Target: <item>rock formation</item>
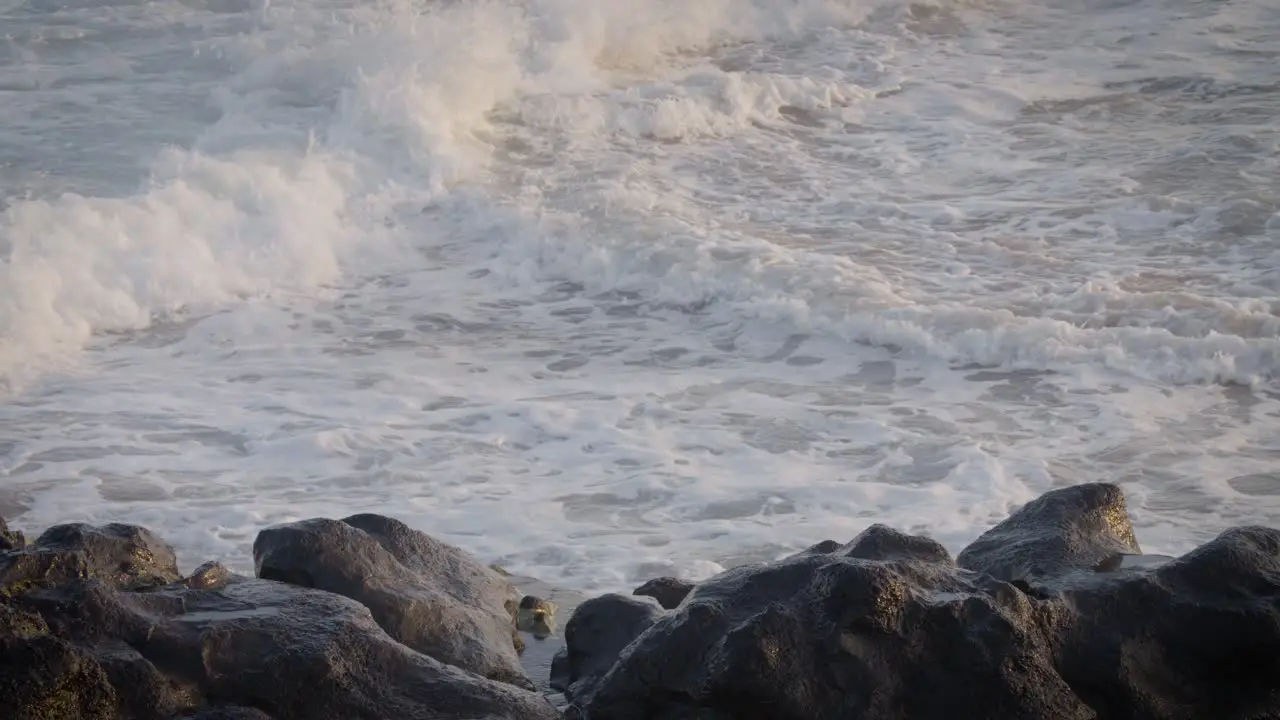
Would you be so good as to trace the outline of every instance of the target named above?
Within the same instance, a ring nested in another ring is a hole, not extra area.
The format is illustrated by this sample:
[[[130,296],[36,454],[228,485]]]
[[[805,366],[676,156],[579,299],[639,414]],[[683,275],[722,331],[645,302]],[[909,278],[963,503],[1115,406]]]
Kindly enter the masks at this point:
[[[963,718],[1014,720],[1260,720],[1280,717],[1280,533],[1260,526],[1233,528],[1179,558],[1142,555],[1117,486],[1088,484],[1052,491],[1022,507],[955,557],[934,540],[875,524],[846,544],[827,540],[782,560],[734,568],[696,584],[672,578],[657,578],[628,595],[608,594],[584,601],[532,582],[523,596],[508,575],[397,521],[376,515],[311,520],[265,529],[253,545],[259,578],[241,577],[212,562],[180,577],[171,547],[142,527],[62,525],[47,530],[30,544],[0,521],[0,698],[4,716],[24,720],[302,720],[311,718],[469,720],[925,720]],[[534,633],[540,694],[522,670],[513,638],[518,622]],[[554,596],[572,611],[558,645]],[[568,704],[563,715],[546,697]]]
[[[458,548],[440,542],[393,519],[375,515],[356,515],[343,520],[315,519],[264,529],[253,544],[257,576],[350,597],[368,608],[381,627],[402,644],[445,663],[527,689],[535,687],[522,671],[513,638],[515,610],[520,597],[509,580]]]
[[[178,578],[170,547],[142,528],[114,524],[100,528],[79,525],[53,527],[27,548],[0,554],[0,695],[5,717],[35,720],[132,718],[163,720],[194,715],[205,720],[276,720],[321,718],[450,720],[467,718],[550,719],[561,716],[542,696],[441,661],[406,646],[383,630],[366,605],[338,594],[271,580],[238,576],[212,562],[185,578]],[[469,636],[462,659],[513,655],[510,632],[492,631]],[[436,582],[467,577],[470,558],[461,561],[442,549],[438,555],[408,559],[417,568],[438,560],[444,573]],[[474,587],[454,587],[448,601],[474,600],[477,615],[492,613],[492,598],[478,596]],[[332,535],[322,540],[336,559],[348,548]],[[419,576],[406,579],[405,596],[423,592]],[[387,544],[409,552],[393,538]]]
[[[793,720],[993,718],[1167,720],[1280,718],[1280,531],[1257,527],[1235,528],[1177,559],[1141,555],[1119,487],[1090,483],[1054,491],[1028,504],[961,551],[956,564],[937,542],[874,525],[845,546],[828,540],[780,561],[736,568],[700,583],[672,610],[628,608],[614,598],[583,604],[567,624],[566,647],[553,678],[582,716],[595,720]]]

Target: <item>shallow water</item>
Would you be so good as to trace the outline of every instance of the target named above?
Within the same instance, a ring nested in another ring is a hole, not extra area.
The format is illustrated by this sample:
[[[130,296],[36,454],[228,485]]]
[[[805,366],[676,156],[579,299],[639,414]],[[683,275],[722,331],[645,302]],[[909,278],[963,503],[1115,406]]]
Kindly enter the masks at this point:
[[[1052,487],[1102,479],[1123,484],[1146,552],[1179,554],[1230,525],[1280,520],[1280,74],[1280,10],[1252,2],[881,2],[750,0],[365,3],[196,0],[180,3],[0,2],[0,417],[0,514],[28,530],[65,520],[141,522],[176,543],[184,568],[212,558],[247,571],[252,538],[263,525],[317,515],[386,512],[520,573],[579,590],[624,589],[658,573],[694,576],[855,534],[873,521],[935,536],[955,551],[1015,506]]]

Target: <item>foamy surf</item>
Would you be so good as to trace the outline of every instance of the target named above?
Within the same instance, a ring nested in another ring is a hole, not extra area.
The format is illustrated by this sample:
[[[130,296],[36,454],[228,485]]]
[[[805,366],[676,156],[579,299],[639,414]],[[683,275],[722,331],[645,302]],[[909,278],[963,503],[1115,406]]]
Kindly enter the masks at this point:
[[[0,57],[1,118],[29,142],[0,150],[13,173],[0,230],[1,512],[29,526],[72,518],[137,521],[178,542],[185,563],[217,558],[243,568],[252,536],[266,522],[365,511],[389,513],[518,571],[581,588],[620,588],[661,571],[696,576],[856,532],[877,520],[954,545],[1048,487],[1094,480],[1122,482],[1149,551],[1175,553],[1211,537],[1225,524],[1271,521],[1280,509],[1270,482],[1280,408],[1280,175],[1269,17],[1260,7],[1094,6],[1086,12],[1033,4],[776,2],[556,2],[189,4],[158,14],[130,6],[3,9],[13,51]],[[31,111],[58,103],[100,108],[49,127]],[[138,165],[124,166],[110,136],[126,142]],[[110,48],[107,62],[66,38]]]

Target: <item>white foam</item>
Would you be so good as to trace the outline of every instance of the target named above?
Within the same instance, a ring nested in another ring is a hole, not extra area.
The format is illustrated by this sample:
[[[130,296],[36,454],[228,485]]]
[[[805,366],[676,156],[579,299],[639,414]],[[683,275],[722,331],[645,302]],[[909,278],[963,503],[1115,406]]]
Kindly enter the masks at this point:
[[[1280,356],[1275,239],[1275,130],[1257,119],[1274,95],[1230,92],[1274,70],[1241,50],[1267,41],[1263,31],[1237,30],[1224,45],[1187,31],[1225,18],[1181,18],[1149,4],[1075,12],[1053,6],[705,0],[631,3],[538,0],[522,3],[276,3],[240,13],[193,7],[147,23],[147,44],[114,26],[124,67],[175,55],[176,40],[154,40],[169,22],[200,28],[199,57],[168,82],[197,78],[216,117],[181,146],[154,150],[141,188],[10,201],[0,231],[0,378],[17,389],[0,409],[0,506],[23,510],[16,523],[30,529],[65,520],[142,522],[176,542],[185,567],[215,557],[247,571],[252,537],[267,522],[383,511],[524,573],[582,588],[623,589],[660,572],[700,577],[737,562],[776,556],[827,538],[844,541],[874,521],[936,536],[954,551],[1016,505],[1055,485],[1103,479],[1126,486],[1146,550],[1178,553],[1233,523],[1273,522],[1280,509],[1260,478],[1274,463]],[[1251,121],[1189,140],[1212,93]],[[163,83],[138,110],[161,128]],[[1152,85],[1205,65],[1207,78]],[[85,59],[66,59],[66,77],[86,77]],[[1267,25],[1245,12],[1239,27]]]

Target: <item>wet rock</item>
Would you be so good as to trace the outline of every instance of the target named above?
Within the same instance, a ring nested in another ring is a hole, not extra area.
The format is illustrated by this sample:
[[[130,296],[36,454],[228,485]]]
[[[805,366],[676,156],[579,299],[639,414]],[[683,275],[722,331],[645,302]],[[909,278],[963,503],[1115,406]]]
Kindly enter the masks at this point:
[[[48,634],[48,626],[40,615],[0,599],[0,638],[11,639],[22,639],[43,636]]]
[[[511,582],[458,548],[440,542],[393,519],[375,515],[356,515],[343,520],[315,519],[264,529],[253,544],[258,577],[343,595],[367,606],[380,626],[401,643],[445,663],[530,690],[535,687],[522,670],[516,648],[515,607],[519,597]]]
[[[1093,567],[1093,571],[1099,573],[1107,573],[1143,567],[1148,568],[1155,568],[1177,559],[1171,556],[1154,554],[1113,553]]]
[[[1123,492],[1115,485],[1100,483],[1073,486],[1049,492],[1023,506],[1008,518],[983,534],[957,556],[957,565],[1043,592],[1050,589],[1053,579],[1061,580],[1078,571],[1090,571],[1116,554],[1141,554],[1127,511]]]
[[[629,596],[611,593],[587,600],[579,605],[565,627],[565,647],[556,655],[551,668],[551,686],[564,693],[567,698],[574,700],[596,684],[614,665],[621,652],[666,613],[656,599],[648,596]]]
[[[823,540],[791,556],[787,559],[809,555],[820,554],[830,554],[842,547],[842,544],[833,540]]]
[[[623,650],[615,665],[597,681],[580,683],[575,698],[587,717],[614,720],[649,720],[759,718],[798,720],[897,718],[1094,718],[1093,712],[1077,698],[1051,665],[1052,649],[1041,631],[1040,614],[1028,598],[1000,581],[941,564],[899,559],[888,562],[817,553],[767,564],[737,568],[700,583],[678,609],[659,618]],[[581,642],[569,636],[570,653]]]
[[[115,693],[102,669],[91,654],[49,634],[48,626],[39,615],[11,604],[8,599],[0,599],[0,705],[6,718],[18,720],[107,720],[115,718]]]
[[[558,608],[555,603],[536,596],[526,595],[520,601],[517,612],[517,629],[531,634],[538,639],[543,639],[554,635],[556,627],[555,615]]]
[[[81,523],[52,526],[22,551],[29,559],[21,562],[45,568],[41,582],[55,582],[85,577],[92,577],[122,588],[136,588],[166,584],[175,581],[180,576],[172,547],[143,527],[114,523],[99,527]]]
[[[4,519],[0,516],[0,552],[12,550],[24,548],[25,542],[24,534],[19,531],[9,529]]]
[[[46,643],[24,656],[4,652],[4,689],[46,699],[74,680],[73,700],[78,714],[58,714],[49,717],[121,717],[162,720],[204,712],[202,717],[273,718],[277,720],[308,720],[315,718],[458,720],[476,718],[551,720],[560,716],[542,696],[438,662],[395,641],[374,620],[368,608],[343,596],[272,581],[238,577],[216,566],[206,566],[197,581],[186,580],[143,592],[122,591],[94,579],[55,587],[39,587],[10,602],[23,604],[22,611],[40,613],[49,629],[34,640]]]
[[[1060,673],[1101,718],[1146,718],[1174,720],[1280,718],[1280,568],[1280,530],[1260,527],[1239,527],[1224,532],[1208,543],[1165,564],[1139,563],[1104,573],[1074,575],[1062,593],[1067,606],[1074,610],[1060,635]]]
[[[845,720],[923,720],[964,717],[1025,719],[1170,720],[1280,718],[1280,544],[1280,531],[1261,527],[1235,528],[1180,558],[1140,554],[1118,487],[1089,485],[1046,493],[982,536],[953,563],[935,542],[875,525],[846,545],[826,542],[778,562],[736,568],[699,584],[674,611],[654,615],[633,639],[615,638],[597,652],[588,633],[614,632],[610,624],[569,621],[567,652],[557,661],[558,685],[568,687],[580,716],[607,720]],[[577,652],[591,660],[586,672],[569,664]]]
[[[553,634],[544,636],[521,631],[522,636],[526,641],[526,646],[521,655],[521,663],[527,675],[557,708],[563,708],[569,703],[560,692],[551,687],[551,668],[556,655],[562,651],[564,646],[564,628],[562,627]],[[555,605],[557,620],[567,620],[586,597],[574,591],[525,576],[511,575],[510,579],[526,597],[532,597]]]
[[[0,554],[0,597],[10,597],[27,591],[38,586],[49,586],[81,580],[90,577],[91,569],[83,555],[75,552],[51,552],[26,549]]]
[[[873,524],[848,543],[829,552],[847,557],[871,560],[917,560],[922,562],[949,565],[953,564],[950,554],[940,543],[928,537],[908,535],[881,524]]]
[[[634,590],[633,595],[654,597],[664,609],[676,609],[693,588],[695,584],[672,577],[661,577],[649,581]]]
[[[134,589],[160,585],[176,580],[179,576],[172,548],[145,528],[121,524],[111,524],[99,527],[78,523],[52,526],[29,545],[0,555],[0,595],[14,595],[38,586],[51,586],[91,578],[99,579],[116,587]]]

